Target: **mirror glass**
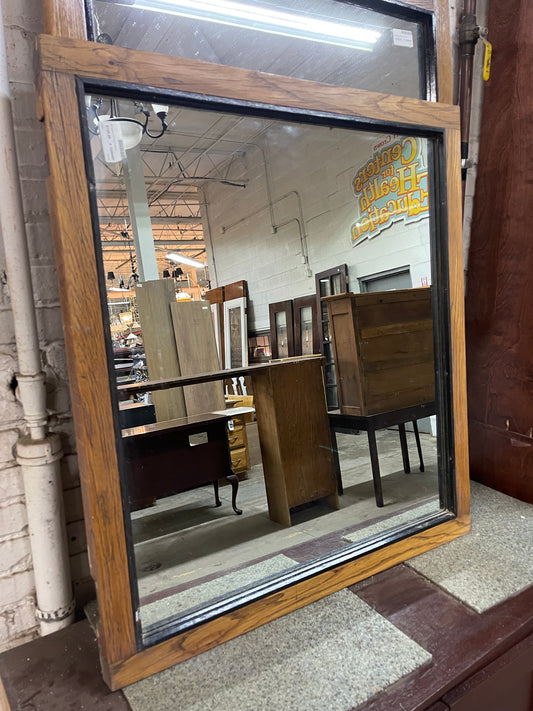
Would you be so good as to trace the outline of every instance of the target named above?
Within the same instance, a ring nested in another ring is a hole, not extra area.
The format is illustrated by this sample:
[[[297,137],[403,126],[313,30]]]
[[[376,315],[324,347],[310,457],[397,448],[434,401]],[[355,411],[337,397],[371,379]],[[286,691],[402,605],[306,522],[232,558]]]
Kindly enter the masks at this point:
[[[111,384],[116,397],[117,437],[144,639],[174,619],[330,554],[439,511],[440,461],[450,456],[441,449],[441,413],[435,406],[434,344],[438,314],[434,296],[436,231],[433,206],[435,138],[364,129],[353,122],[241,113],[177,105],[168,106],[87,93],[86,145],[92,158],[88,173],[99,230],[95,236],[108,325]]]
[[[432,31],[429,13],[424,19],[407,19],[417,12],[392,2],[386,14],[361,7],[354,3],[335,0],[285,0],[281,1],[255,0],[205,2],[200,0],[95,0],[92,4],[90,34],[95,40],[129,48],[199,60],[230,66],[338,85],[430,100],[426,78],[432,68],[424,66],[430,54],[421,39],[424,35],[423,24],[428,34]]]

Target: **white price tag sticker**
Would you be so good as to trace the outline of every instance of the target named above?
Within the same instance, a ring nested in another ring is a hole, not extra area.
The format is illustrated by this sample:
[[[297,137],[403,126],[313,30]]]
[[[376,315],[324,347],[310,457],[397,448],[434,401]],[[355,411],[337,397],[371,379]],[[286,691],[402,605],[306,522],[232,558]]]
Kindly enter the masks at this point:
[[[401,46],[411,48],[413,47],[413,33],[409,30],[405,30],[393,28],[392,32],[393,36],[393,44],[396,46]]]
[[[115,163],[124,160],[126,157],[120,124],[113,121],[101,121],[99,124],[99,129],[102,145],[102,149],[105,161],[109,163]]]

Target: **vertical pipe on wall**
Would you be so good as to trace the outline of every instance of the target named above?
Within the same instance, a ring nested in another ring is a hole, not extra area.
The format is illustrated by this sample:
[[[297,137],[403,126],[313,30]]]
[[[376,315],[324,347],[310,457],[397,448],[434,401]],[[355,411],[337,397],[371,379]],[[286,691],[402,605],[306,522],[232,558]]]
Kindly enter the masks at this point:
[[[28,251],[12,114],[2,7],[0,0],[0,144],[2,148],[0,152],[0,230],[5,248],[6,269],[10,293],[18,360],[17,386],[18,392],[29,434],[21,437],[17,443],[17,460],[23,475],[38,607],[37,616],[41,625],[41,633],[46,634],[66,625],[73,619],[74,603],[72,595],[62,498],[60,463],[62,455],[59,435],[47,433],[48,414],[46,407],[45,375],[42,371]]]
[[[459,97],[461,132],[461,158],[465,163],[468,156],[468,146],[469,140],[472,94],[472,75],[475,51],[476,46],[479,36],[479,29],[476,18],[476,0],[465,0],[462,15],[459,32],[460,55],[459,80]],[[463,165],[462,177],[463,181],[463,189],[466,176],[466,166]]]

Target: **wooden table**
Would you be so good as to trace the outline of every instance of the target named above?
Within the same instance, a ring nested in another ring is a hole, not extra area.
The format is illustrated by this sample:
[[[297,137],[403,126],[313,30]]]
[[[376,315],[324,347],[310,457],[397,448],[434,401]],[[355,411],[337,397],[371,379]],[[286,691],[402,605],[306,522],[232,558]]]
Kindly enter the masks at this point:
[[[226,428],[227,422],[235,416],[231,409],[226,412],[209,413],[205,415],[180,418],[126,429],[122,431],[130,504],[133,509],[152,504],[157,499],[211,483],[214,487],[216,506],[222,505],[218,494],[218,479],[225,478],[232,484],[232,507],[236,514],[243,513],[236,505],[238,479],[232,468]]]
[[[365,416],[344,414],[337,410],[333,410],[328,413],[329,417],[330,431],[334,456],[334,464],[339,494],[343,494],[343,489],[337,445],[336,433],[356,434],[360,429],[367,432],[376,502],[378,507],[384,506],[378,455],[375,434],[376,430],[398,426],[404,471],[409,474],[410,466],[406,436],[405,423],[412,422],[420,463],[420,471],[424,471],[424,466],[417,420],[435,414],[436,410],[435,402],[430,402],[411,407]]]

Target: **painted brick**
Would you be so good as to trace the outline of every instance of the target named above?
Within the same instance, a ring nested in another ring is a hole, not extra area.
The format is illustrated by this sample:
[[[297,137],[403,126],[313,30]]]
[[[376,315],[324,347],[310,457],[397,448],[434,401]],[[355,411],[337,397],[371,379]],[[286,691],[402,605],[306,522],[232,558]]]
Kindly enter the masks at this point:
[[[23,497],[19,496],[6,499],[0,502],[0,541],[13,537],[17,535],[26,534],[27,530],[27,522],[26,509]]]
[[[79,486],[79,477],[78,460],[76,454],[66,454],[61,461],[61,471],[63,487],[66,490],[74,489]]]
[[[40,343],[46,350],[46,346],[55,341],[59,341],[63,342],[63,330],[61,314],[59,307],[55,306],[45,306],[37,309],[36,310],[38,334]]]
[[[9,466],[5,468],[0,468],[0,502],[10,498],[19,497],[24,495],[24,490],[22,474],[20,467],[16,466]]]
[[[30,540],[27,534],[24,537],[1,541],[2,549],[2,556],[0,562],[0,582],[7,577],[18,573],[31,571],[33,567],[32,562]]]
[[[22,0],[8,1],[4,5],[2,12],[5,25],[14,25],[36,33],[43,33],[43,18],[42,3],[35,0]]]
[[[87,603],[96,599],[96,593],[95,584],[91,577],[89,576],[79,580],[75,580],[73,584],[73,589],[77,606],[77,610],[82,610]]]
[[[78,485],[77,487],[64,491],[63,495],[65,512],[65,516],[67,523],[83,521],[83,509],[81,491],[80,487]]]
[[[32,179],[21,179],[20,183],[24,209],[25,219],[33,221],[42,220],[46,222],[46,226],[49,227],[48,216],[48,199],[45,185],[43,181]]]
[[[31,269],[35,303],[39,306],[53,306],[58,304],[58,292],[56,267],[51,264],[39,265],[41,264],[32,264]]]
[[[88,554],[84,551],[70,557],[70,562],[71,572],[73,580],[81,580],[90,577]]]
[[[0,580],[2,592],[2,605],[5,609],[13,605],[17,605],[21,599],[31,596],[35,594],[35,584],[33,570],[22,572]]]
[[[67,536],[69,555],[72,556],[87,551],[87,544],[84,523],[83,521],[76,521],[67,525]]]
[[[8,74],[10,82],[21,82],[25,83],[32,79],[34,75],[35,49],[36,43],[36,33],[26,30],[22,27],[17,25],[4,25],[6,45],[8,70]]]
[[[39,123],[37,116],[36,94],[35,85],[31,82],[13,82],[10,87],[12,110],[18,129],[36,128]]]
[[[14,448],[19,436],[18,430],[14,429],[8,429],[0,432],[0,469],[3,466],[11,466],[15,463],[14,452]]]
[[[55,265],[55,258],[51,235],[50,227],[47,221],[37,220],[33,220],[32,216],[26,216],[26,233],[30,258],[32,264],[39,263],[44,266],[49,265]],[[55,279],[49,283],[49,288],[57,288],[57,280]]]
[[[35,614],[35,600],[30,594],[13,605],[0,607],[0,652],[29,641],[39,635],[39,629]]]
[[[14,324],[11,310],[3,307],[0,311],[0,347],[6,345],[13,345],[15,341]]]
[[[46,149],[44,139],[44,132],[43,127],[40,122],[36,121],[32,124],[28,124],[28,128],[15,128],[15,136],[18,162],[21,178],[26,179],[31,179],[46,178],[48,173],[48,169]],[[42,173],[32,175],[25,172],[27,167],[39,169]]]

